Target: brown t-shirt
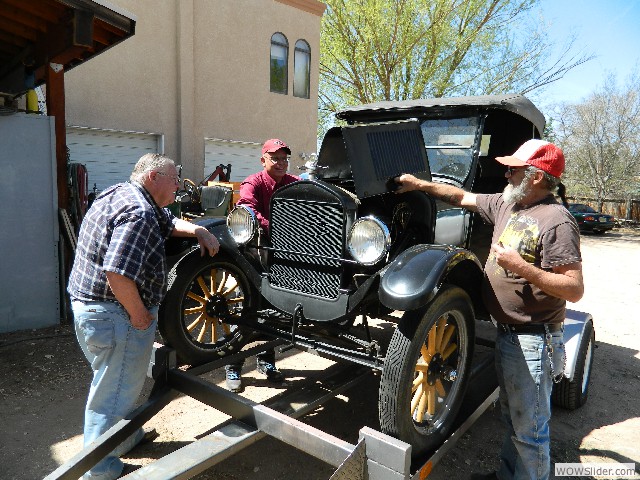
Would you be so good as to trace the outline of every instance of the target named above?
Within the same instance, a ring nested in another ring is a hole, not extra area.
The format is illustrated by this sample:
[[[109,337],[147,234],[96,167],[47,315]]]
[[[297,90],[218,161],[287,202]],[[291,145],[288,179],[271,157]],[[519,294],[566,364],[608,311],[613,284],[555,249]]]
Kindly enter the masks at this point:
[[[581,261],[580,246],[580,237],[577,225],[571,214],[550,195],[538,203],[522,208],[504,202],[502,193],[490,195],[477,195],[478,212],[485,222],[494,225],[492,243],[501,243],[514,249],[528,262],[539,268],[550,271],[553,267],[574,263]],[[531,323],[559,323],[564,321],[566,304],[565,300],[548,295],[525,279],[501,267],[496,263],[494,254],[490,254],[485,265],[483,292],[485,304],[491,314],[498,322],[508,324]]]

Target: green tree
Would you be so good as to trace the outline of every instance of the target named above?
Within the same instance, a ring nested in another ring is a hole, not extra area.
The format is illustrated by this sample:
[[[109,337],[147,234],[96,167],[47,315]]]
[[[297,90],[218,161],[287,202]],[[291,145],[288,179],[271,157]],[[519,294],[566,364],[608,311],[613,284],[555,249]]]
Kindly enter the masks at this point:
[[[328,7],[323,19],[321,38],[319,105],[321,123],[327,123],[332,113],[348,105],[380,101],[463,95],[495,94],[509,92],[526,93],[561,78],[569,70],[592,57],[571,55],[573,41],[571,37],[555,61],[548,54],[552,46],[544,33],[545,25],[540,19],[527,25],[531,12],[539,0],[324,0]]]
[[[626,199],[639,198],[640,190],[640,78],[637,68],[623,85],[619,87],[615,74],[609,74],[601,87],[578,104],[563,104],[558,107],[558,124],[556,130],[558,137],[558,143],[564,151],[567,162],[564,178],[570,195],[582,195],[595,198],[601,210],[604,198]]]

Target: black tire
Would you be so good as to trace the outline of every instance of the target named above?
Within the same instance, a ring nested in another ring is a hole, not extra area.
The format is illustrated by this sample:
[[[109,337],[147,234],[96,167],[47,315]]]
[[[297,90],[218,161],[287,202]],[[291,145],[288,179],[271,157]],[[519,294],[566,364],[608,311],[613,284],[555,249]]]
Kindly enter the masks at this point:
[[[379,390],[379,417],[381,430],[412,445],[412,454],[415,458],[440,445],[449,433],[461,404],[469,378],[475,338],[475,319],[471,300],[463,289],[445,284],[430,304],[419,310],[406,312],[395,330],[388,348]]]
[[[234,318],[239,318],[243,311],[250,310],[257,297],[256,290],[250,283],[244,273],[223,254],[219,253],[213,257],[203,257],[196,255],[174,266],[169,275],[169,285],[167,294],[159,312],[159,330],[166,343],[175,349],[180,362],[195,365],[216,360],[228,354],[237,352],[244,344],[246,335],[244,329],[226,322]],[[214,273],[216,280],[213,286],[211,280]]]
[[[585,329],[578,349],[574,377],[572,381],[564,376],[559,383],[555,384],[552,393],[552,401],[554,405],[570,410],[574,410],[582,406],[586,403],[588,396],[591,373],[594,358],[595,342],[595,333],[592,321],[589,320],[585,325]]]

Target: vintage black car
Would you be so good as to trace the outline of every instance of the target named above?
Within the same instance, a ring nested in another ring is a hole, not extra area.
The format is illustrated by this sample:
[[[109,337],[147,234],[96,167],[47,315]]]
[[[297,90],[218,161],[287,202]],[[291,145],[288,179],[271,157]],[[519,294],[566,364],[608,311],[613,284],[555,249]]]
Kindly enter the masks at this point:
[[[506,184],[505,169],[494,157],[512,154],[526,139],[540,138],[545,122],[543,114],[522,95],[500,95],[374,103],[343,110],[336,115],[347,124],[327,131],[314,167],[307,178],[276,191],[271,202],[271,237],[260,236],[253,212],[245,207],[235,208],[226,218],[201,221],[220,239],[221,250],[214,258],[201,257],[199,250],[183,243],[169,245],[174,259],[167,296],[160,309],[159,329],[166,342],[175,348],[183,363],[201,364],[238,351],[255,332],[288,341],[291,345],[380,370],[379,415],[382,431],[412,444],[414,456],[437,445],[449,433],[468,381],[475,340],[475,319],[489,319],[479,296],[484,264],[490,247],[491,229],[472,213],[437,201],[423,192],[394,193],[394,177],[404,172],[482,193],[500,192]],[[402,317],[386,316],[397,323],[389,345],[380,345],[370,334],[368,320],[399,311]]]

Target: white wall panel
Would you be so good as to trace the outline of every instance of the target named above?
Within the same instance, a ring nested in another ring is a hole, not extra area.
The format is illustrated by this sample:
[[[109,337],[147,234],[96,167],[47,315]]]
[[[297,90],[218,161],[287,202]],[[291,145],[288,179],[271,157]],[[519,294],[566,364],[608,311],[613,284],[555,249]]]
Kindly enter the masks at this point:
[[[141,156],[147,153],[160,153],[160,135],[76,127],[67,127],[67,146],[70,152],[70,161],[85,164],[88,170],[89,190],[96,184],[98,192],[114,184],[127,181],[135,164]]]

